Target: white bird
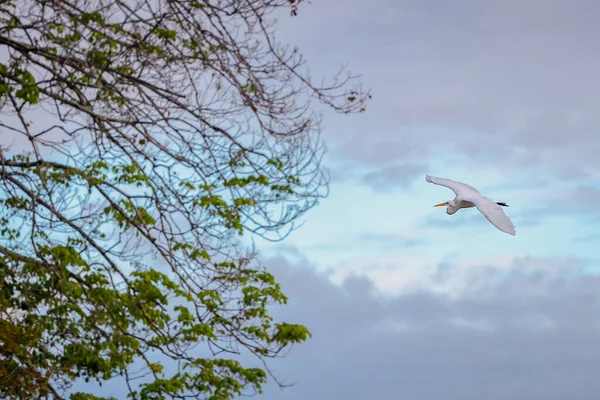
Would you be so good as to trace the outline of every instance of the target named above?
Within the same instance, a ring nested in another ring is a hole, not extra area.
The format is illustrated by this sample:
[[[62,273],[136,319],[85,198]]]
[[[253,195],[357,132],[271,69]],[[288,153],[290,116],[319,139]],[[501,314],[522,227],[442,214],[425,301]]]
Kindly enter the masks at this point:
[[[449,179],[439,178],[426,175],[426,181],[438,185],[444,186],[450,188],[457,196],[452,200],[434,205],[434,207],[447,206],[447,214],[452,215],[462,208],[467,208],[476,207],[488,220],[492,224],[501,231],[512,235],[516,235],[515,227],[512,222],[504,212],[501,207],[508,207],[507,203],[495,202],[481,195],[476,189],[469,185]]]

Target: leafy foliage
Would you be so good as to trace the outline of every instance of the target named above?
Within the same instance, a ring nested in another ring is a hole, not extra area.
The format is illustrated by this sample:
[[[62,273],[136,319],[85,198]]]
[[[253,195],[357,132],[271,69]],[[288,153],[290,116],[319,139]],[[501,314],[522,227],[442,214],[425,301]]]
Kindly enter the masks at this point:
[[[286,9],[296,16],[300,0],[200,0],[53,0],[0,0],[0,53],[9,55],[0,61],[0,139],[10,138],[0,150],[0,397],[8,399],[36,398],[81,400],[98,398],[93,393],[73,392],[72,383],[79,380],[100,384],[109,380],[124,379],[130,399],[230,399],[239,394],[261,390],[269,375],[266,359],[280,355],[293,344],[305,341],[311,335],[304,326],[273,320],[269,306],[288,301],[272,275],[241,245],[240,236],[246,232],[281,240],[293,227],[293,222],[326,194],[327,176],[320,163],[323,150],[318,117],[311,104],[312,97],[342,113],[362,112],[368,95],[340,73],[328,87],[315,87],[303,70],[303,60],[298,51],[275,43],[273,12]],[[262,368],[245,367],[235,358],[243,352],[256,355]]]

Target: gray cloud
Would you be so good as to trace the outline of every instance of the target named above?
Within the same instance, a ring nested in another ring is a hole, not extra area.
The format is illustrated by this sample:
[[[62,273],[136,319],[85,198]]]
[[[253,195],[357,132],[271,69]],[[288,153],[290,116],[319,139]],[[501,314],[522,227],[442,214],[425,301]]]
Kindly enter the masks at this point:
[[[282,391],[270,386],[264,399],[372,399],[377,398],[448,399],[594,399],[600,394],[600,383],[595,375],[600,366],[599,301],[600,277],[572,277],[585,264],[579,260],[560,260],[561,268],[539,268],[546,260],[529,258],[517,260],[509,270],[481,267],[473,270],[467,290],[457,299],[423,290],[389,297],[378,293],[369,279],[359,276],[349,277],[340,288],[329,282],[326,276],[278,258],[269,263],[291,300],[289,305],[277,312],[286,319],[304,323],[313,331],[313,338],[273,365],[278,377],[296,385]],[[440,266],[440,279],[451,275],[452,265]]]
[[[272,381],[267,385],[263,399],[292,400],[309,398],[350,400],[404,398],[425,400],[450,399],[531,400],[596,399],[600,393],[597,371],[600,367],[600,277],[581,274],[589,266],[585,260],[574,258],[559,259],[526,257],[515,259],[509,267],[497,268],[483,265],[466,268],[447,262],[435,267],[435,282],[441,285],[452,280],[458,274],[468,274],[459,295],[436,293],[425,288],[394,294],[380,293],[371,280],[361,275],[350,275],[338,286],[330,282],[328,274],[316,272],[304,258],[293,263],[280,256],[265,261],[290,299],[288,305],[272,309],[276,319],[305,324],[311,331],[314,337],[292,350],[284,359],[271,360],[270,366],[278,379],[293,386],[281,390]],[[124,395],[124,385],[112,384],[97,388],[97,395]],[[256,363],[246,356],[240,360],[248,366]]]
[[[596,23],[600,16],[600,3],[589,1],[536,0],[525,2],[515,0],[478,2],[470,0],[429,0],[420,2],[381,0],[366,2],[355,0],[332,0],[324,4],[308,5],[301,10],[301,17],[282,30],[288,39],[299,44],[315,68],[338,65],[340,60],[349,61],[354,70],[363,73],[363,81],[373,88],[373,100],[367,114],[351,118],[329,119],[326,136],[335,155],[344,162],[353,161],[355,168],[383,168],[393,162],[415,163],[432,156],[441,160],[455,150],[465,156],[464,165],[490,165],[508,170],[530,169],[557,180],[589,178],[591,173],[600,169],[600,136],[596,133],[599,125],[600,83],[597,72],[600,62],[600,29]],[[328,71],[315,69],[315,74]]]
[[[531,224],[537,224],[543,219],[550,216],[561,215],[569,215],[575,218],[585,218],[586,222],[590,224],[600,223],[600,189],[588,186],[580,186],[570,189],[559,188],[556,194],[550,196],[542,201],[536,201],[531,204],[523,204],[520,211],[515,212],[513,215],[518,219]]]
[[[600,189],[587,186],[589,187],[578,187],[572,191],[560,193],[553,201],[552,209],[570,212],[581,213],[596,213],[600,212]]]
[[[415,164],[394,164],[366,173],[362,176],[362,182],[368,186],[375,190],[385,190],[399,185],[406,186],[416,175],[423,174],[426,170],[426,166]]]

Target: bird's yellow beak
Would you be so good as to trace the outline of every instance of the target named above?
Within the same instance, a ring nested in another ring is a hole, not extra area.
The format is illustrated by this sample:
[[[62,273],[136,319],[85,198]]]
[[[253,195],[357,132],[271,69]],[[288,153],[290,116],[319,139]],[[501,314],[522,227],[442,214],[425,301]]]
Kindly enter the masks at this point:
[[[444,206],[448,205],[448,202],[444,202],[442,203],[440,203],[433,206],[435,207]]]

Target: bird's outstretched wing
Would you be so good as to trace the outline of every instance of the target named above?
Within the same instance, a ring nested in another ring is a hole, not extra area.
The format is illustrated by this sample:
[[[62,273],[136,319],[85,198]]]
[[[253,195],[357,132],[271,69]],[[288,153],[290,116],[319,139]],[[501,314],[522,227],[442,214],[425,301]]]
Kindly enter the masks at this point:
[[[450,189],[458,196],[460,195],[462,197],[465,195],[473,194],[480,195],[478,191],[470,185],[460,182],[454,181],[450,179],[440,178],[426,175],[426,181],[432,183],[436,185],[444,186]]]
[[[515,236],[516,232],[515,227],[512,222],[499,205],[493,201],[483,196],[471,196],[473,197],[462,198],[466,201],[472,202],[476,207],[495,227],[501,231],[509,234]]]

